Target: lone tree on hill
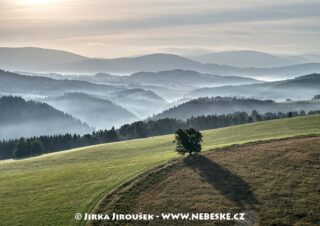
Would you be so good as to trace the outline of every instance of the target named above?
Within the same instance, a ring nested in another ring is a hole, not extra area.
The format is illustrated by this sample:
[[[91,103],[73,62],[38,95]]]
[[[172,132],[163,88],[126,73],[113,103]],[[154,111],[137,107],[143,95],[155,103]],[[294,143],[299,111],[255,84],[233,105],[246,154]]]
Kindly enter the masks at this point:
[[[189,153],[189,155],[198,154],[196,153],[201,152],[201,150],[202,134],[198,131],[193,128],[190,128],[185,130],[179,129],[175,132],[176,151],[180,154],[184,155],[185,153]]]

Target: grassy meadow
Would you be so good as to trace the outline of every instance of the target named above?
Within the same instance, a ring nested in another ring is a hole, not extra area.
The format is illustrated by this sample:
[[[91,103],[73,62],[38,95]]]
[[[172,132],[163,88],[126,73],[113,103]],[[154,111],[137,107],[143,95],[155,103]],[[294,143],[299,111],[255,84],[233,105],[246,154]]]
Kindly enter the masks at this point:
[[[144,171],[178,156],[174,151],[173,135],[166,135],[157,137],[98,145],[75,149],[57,153],[53,153],[23,160],[6,160],[0,162],[0,225],[77,225],[84,222],[74,220],[75,213],[86,213],[106,194],[124,182]],[[204,140],[202,149],[209,150],[218,147],[226,146],[231,144],[301,135],[320,133],[320,115],[268,121],[213,130],[203,131]]]

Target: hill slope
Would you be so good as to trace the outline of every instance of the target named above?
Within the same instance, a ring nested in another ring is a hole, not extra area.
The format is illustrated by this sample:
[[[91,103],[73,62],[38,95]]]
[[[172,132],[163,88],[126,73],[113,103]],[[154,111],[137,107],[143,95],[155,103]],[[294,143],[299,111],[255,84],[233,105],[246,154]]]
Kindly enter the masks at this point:
[[[195,71],[176,69],[176,70],[153,72],[140,72],[127,76],[120,76],[103,73],[99,73],[93,76],[91,75],[82,75],[84,76],[72,75],[46,75],[49,76],[55,76],[55,78],[63,79],[67,78],[71,80],[80,80],[100,84],[109,84],[125,86],[128,88],[138,88],[152,91],[168,99],[176,99],[193,90],[197,88],[208,87],[215,87],[229,85],[237,85],[259,83],[260,81],[255,79],[237,76],[224,76],[205,74],[199,73]]]
[[[200,62],[205,63],[212,63],[224,65],[228,65],[238,67],[252,67],[265,68],[285,66],[297,64],[310,63],[315,62],[319,62],[319,60],[313,60],[309,58],[302,56],[292,56],[286,57],[278,56],[263,52],[258,51],[246,50],[241,50],[237,51],[226,51],[214,53],[210,53],[203,55],[191,57],[193,59]]]
[[[151,71],[172,70],[182,68],[197,68],[201,67],[201,64],[186,58],[171,54],[165,54],[157,53],[141,56],[135,57],[108,59],[93,59],[91,58],[69,63],[46,66],[42,68],[39,68],[39,70],[46,71],[58,71],[71,72],[94,73],[100,72],[117,73],[122,73],[129,74],[134,72],[145,71]]]
[[[197,89],[186,95],[192,97],[217,96],[224,96],[226,95],[231,96],[252,97],[266,99],[266,98],[275,99],[281,99],[283,100],[289,98],[301,100],[302,99],[310,99],[316,94],[320,93],[320,74],[310,74],[278,82],[270,82],[259,84],[249,85],[233,86],[229,86],[209,88],[205,88]]]
[[[13,93],[22,95],[25,94],[50,95],[60,95],[66,92],[85,92],[95,94],[105,95],[109,93],[122,90],[122,88],[117,86],[95,84],[84,81],[72,80],[58,80],[45,77],[37,76],[27,76],[5,71],[0,70],[0,87],[1,93],[5,93],[9,94]]]
[[[74,220],[74,214],[87,212],[107,193],[122,183],[142,172],[177,156],[174,152],[173,135],[164,136],[93,146],[17,161],[6,161],[0,162],[0,215],[1,223],[5,225],[77,225],[80,223]],[[203,132],[204,138],[203,149],[208,150],[217,147],[238,143],[316,133],[320,134],[320,116],[311,116],[263,122],[208,131]]]
[[[0,139],[8,139],[15,138],[59,134],[71,133],[84,134],[93,130],[87,125],[69,115],[66,114],[46,104],[32,101],[26,101],[20,97],[5,96],[0,98]]]
[[[36,48],[32,47],[14,48],[10,48],[0,47],[0,64],[3,69],[10,70],[21,71],[25,70],[28,71],[32,71],[36,69],[45,65],[57,64],[68,63],[72,62],[86,59],[87,58],[76,54],[64,51],[59,50]]]
[[[147,72],[141,72],[133,74],[127,78],[129,81],[139,83],[137,84],[152,85],[158,85],[167,87],[171,87],[177,89],[188,89],[196,87],[212,86],[210,87],[229,85],[234,85],[247,84],[258,83],[259,81],[254,79],[236,76],[223,76],[204,74],[199,73],[195,71],[187,70],[175,69],[177,70],[165,71],[161,71],[157,73]]]
[[[117,128],[122,125],[139,119],[136,116],[127,110],[107,100],[102,99],[82,93],[67,93],[62,96],[53,97],[42,100],[58,109],[68,113],[72,115],[89,124],[97,129],[109,129],[113,126]]]
[[[138,57],[109,59],[93,59],[91,58],[69,63],[45,66],[37,69],[37,71],[57,72],[80,73],[94,73],[103,72],[110,73],[129,74],[142,71],[156,72],[160,71],[180,69],[197,71],[203,73],[240,76],[249,76],[253,77],[258,76],[261,78],[266,77],[291,78],[300,74],[320,73],[320,63],[314,63],[296,64],[287,66],[267,68],[260,68],[256,67],[248,68],[235,67],[226,65],[212,64],[214,63],[204,64],[180,56],[169,54],[159,54],[152,54]]]
[[[315,55],[305,56],[288,59],[291,62],[297,62],[288,66],[270,67],[258,67],[264,65],[255,59],[258,57],[251,56],[250,62],[255,62],[254,67],[246,68],[210,63],[204,64],[178,55],[158,53],[135,57],[125,57],[112,59],[90,58],[81,56],[68,52],[56,50],[52,50],[37,48],[2,48],[0,51],[0,65],[7,70],[38,72],[53,72],[76,73],[80,74],[105,72],[110,73],[129,74],[142,71],[156,72],[160,71],[180,69],[197,71],[203,73],[226,75],[259,77],[260,79],[264,77],[291,78],[300,74],[320,73],[320,63],[308,63],[311,62],[318,62],[319,56]],[[238,57],[237,62],[243,61],[244,57]],[[263,55],[263,62],[270,58]],[[280,60],[271,59],[275,64]],[[305,59],[306,63],[301,64]]]
[[[279,112],[286,113],[291,111],[295,111],[299,112],[303,110],[307,112],[320,109],[320,101],[316,100],[310,101],[300,101],[282,102],[278,103],[271,100],[243,99],[234,98],[230,97],[216,97],[214,98],[200,98],[192,100],[166,110],[158,115],[154,116],[155,119],[166,118],[171,118],[180,119],[184,120],[193,116],[197,116],[217,114],[218,115],[244,111],[250,114],[255,110],[262,114],[269,112],[275,113]]]
[[[226,212],[237,213],[245,213],[243,224],[250,225],[316,225],[318,221],[318,211],[320,207],[318,192],[319,188],[318,175],[320,161],[319,157],[320,137],[309,137],[279,140],[270,142],[242,145],[211,151],[201,155],[180,159],[167,165],[144,174],[123,186],[105,198],[96,212],[101,213],[146,213],[158,215],[162,213],[222,213]],[[223,221],[197,221],[168,220],[169,225],[214,225],[223,223]],[[160,225],[165,222],[161,217],[152,221],[144,221],[143,225]],[[94,225],[106,225],[102,221],[94,223]],[[117,225],[126,225],[127,222],[120,221]],[[237,222],[232,220],[232,224]]]

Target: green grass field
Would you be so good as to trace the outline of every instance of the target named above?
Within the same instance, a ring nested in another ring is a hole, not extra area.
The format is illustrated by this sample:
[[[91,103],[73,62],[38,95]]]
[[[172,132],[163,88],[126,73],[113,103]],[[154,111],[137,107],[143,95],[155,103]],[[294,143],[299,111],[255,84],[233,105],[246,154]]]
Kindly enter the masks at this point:
[[[50,154],[23,160],[10,160],[0,162],[0,225],[73,225],[82,223],[74,220],[75,213],[86,213],[107,193],[125,181],[148,169],[178,156],[174,153],[173,135],[163,136],[129,141],[99,145],[75,149],[63,152]],[[213,130],[203,131],[204,138],[203,149],[207,150],[217,147],[238,143],[300,135],[320,133],[320,116],[303,117],[269,121],[252,124],[231,127]]]

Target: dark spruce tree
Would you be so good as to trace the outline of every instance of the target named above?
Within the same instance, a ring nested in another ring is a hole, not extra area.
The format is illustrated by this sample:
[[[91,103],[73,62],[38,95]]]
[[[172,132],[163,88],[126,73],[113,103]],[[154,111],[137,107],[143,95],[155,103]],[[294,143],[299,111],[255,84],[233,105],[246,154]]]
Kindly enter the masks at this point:
[[[24,138],[20,138],[18,143],[16,147],[13,152],[13,157],[16,158],[20,158],[27,157],[28,155],[28,147],[27,143]]]
[[[191,127],[191,128],[185,130],[181,129],[178,129],[175,134],[176,149],[175,149],[178,153],[183,155],[187,153],[189,153],[189,155],[197,154],[197,153],[201,152],[201,150],[202,134],[198,131]]]
[[[31,141],[29,147],[30,145],[30,151],[32,151],[32,152],[28,154],[31,156],[40,155],[43,151],[43,146],[40,140],[36,139],[36,140]]]

